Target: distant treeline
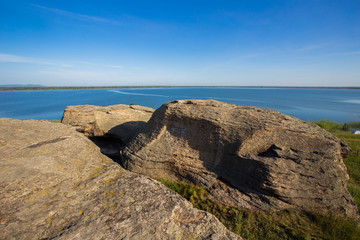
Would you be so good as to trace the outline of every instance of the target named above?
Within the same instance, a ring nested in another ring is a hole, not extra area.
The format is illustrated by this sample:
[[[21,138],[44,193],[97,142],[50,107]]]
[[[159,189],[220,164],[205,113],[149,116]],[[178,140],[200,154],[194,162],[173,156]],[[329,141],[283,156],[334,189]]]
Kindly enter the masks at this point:
[[[0,91],[11,91],[42,90],[64,90],[87,89],[103,89],[126,88],[292,88],[315,89],[360,89],[360,87],[295,87],[273,86],[79,86],[69,87],[65,86],[61,87],[55,87],[33,86],[35,87],[28,86],[18,87],[13,86],[15,87],[0,87]]]
[[[0,87],[0,91],[28,91],[33,90],[31,91],[44,90],[67,90],[86,89],[104,89],[123,88],[165,88],[163,87],[172,88],[169,86],[124,86],[96,86],[82,87],[78,86],[80,87]]]

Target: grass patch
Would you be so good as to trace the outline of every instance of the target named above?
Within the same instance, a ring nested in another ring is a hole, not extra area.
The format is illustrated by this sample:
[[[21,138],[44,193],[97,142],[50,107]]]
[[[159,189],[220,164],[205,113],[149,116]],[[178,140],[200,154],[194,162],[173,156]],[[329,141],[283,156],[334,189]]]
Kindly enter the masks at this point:
[[[360,239],[360,228],[355,221],[342,216],[330,215],[323,213],[306,213],[293,210],[276,212],[274,211],[252,211],[224,205],[214,201],[208,193],[201,187],[183,182],[178,182],[162,179],[158,179],[166,186],[181,195],[192,203],[194,207],[211,213],[217,217],[229,230],[247,239],[297,239],[301,240],[314,239],[343,239],[356,240]]]
[[[57,123],[61,123],[61,120],[47,120],[50,122]]]
[[[344,130],[348,130],[349,129],[344,129],[344,125],[345,125],[346,128],[346,126],[345,124],[337,123],[338,122],[334,122],[327,120],[323,120],[315,122],[317,125],[324,129],[328,131]]]

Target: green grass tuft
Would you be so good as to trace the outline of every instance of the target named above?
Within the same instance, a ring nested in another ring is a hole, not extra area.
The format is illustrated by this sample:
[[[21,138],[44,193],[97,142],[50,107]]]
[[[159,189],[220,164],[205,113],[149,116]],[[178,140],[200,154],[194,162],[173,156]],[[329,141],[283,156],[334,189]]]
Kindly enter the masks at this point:
[[[47,120],[50,122],[57,123],[61,123],[61,120]]]

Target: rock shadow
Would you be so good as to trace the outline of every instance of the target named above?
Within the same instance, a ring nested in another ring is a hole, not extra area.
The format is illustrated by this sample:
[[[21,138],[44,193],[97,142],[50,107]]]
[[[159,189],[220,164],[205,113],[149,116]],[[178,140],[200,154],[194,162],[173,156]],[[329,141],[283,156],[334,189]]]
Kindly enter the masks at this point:
[[[146,123],[145,121],[130,121],[118,125],[110,129],[104,136],[107,137],[115,137],[120,139],[124,142],[125,146],[129,141],[130,143],[131,139],[137,135],[141,129]]]
[[[147,122],[141,121],[130,121],[118,125],[110,129],[107,133],[102,136],[88,138],[95,143],[100,149],[102,153],[121,165],[121,153],[125,146],[138,134],[141,129]]]
[[[120,149],[124,147],[125,145],[122,141],[121,139],[117,138],[110,137],[106,137],[102,136],[104,137],[90,137],[89,139],[96,145],[100,148],[101,153],[107,156],[113,160],[114,161],[120,164],[120,160],[121,156],[120,153]]]
[[[180,128],[177,126],[167,126],[171,135],[176,138],[181,139],[191,148],[198,151],[199,159],[202,163],[203,167],[210,172],[216,173],[217,180],[222,182],[228,186],[246,194],[253,194],[257,195],[261,198],[265,195],[275,196],[277,194],[270,188],[270,183],[268,179],[269,175],[269,168],[262,162],[250,157],[240,157],[237,153],[244,139],[240,136],[227,136],[225,140],[221,135],[221,127],[207,120],[198,120],[194,121],[190,120]],[[199,177],[191,175],[191,179],[183,179],[192,181],[193,183],[202,185]],[[250,128],[245,131],[252,131]],[[184,176],[177,177],[184,178]]]

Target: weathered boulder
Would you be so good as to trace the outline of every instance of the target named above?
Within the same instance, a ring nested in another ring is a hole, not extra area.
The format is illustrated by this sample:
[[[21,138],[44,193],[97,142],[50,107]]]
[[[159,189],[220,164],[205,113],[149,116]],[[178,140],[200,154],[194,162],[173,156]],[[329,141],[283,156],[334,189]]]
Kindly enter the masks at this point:
[[[122,160],[123,166],[132,171],[145,174],[154,178],[168,178],[174,180],[182,180],[194,183],[203,187],[217,200],[224,203],[251,209],[268,209],[279,210],[284,209],[325,210],[345,214],[352,217],[357,217],[357,208],[346,187],[348,176],[342,158],[350,152],[350,148],[342,141],[314,124],[308,123],[272,110],[232,105],[212,100],[181,100],[165,104],[157,110],[144,128],[127,146],[123,151]]]
[[[230,232],[211,214],[192,208],[191,204],[156,181],[144,176],[129,172],[100,153],[99,149],[87,138],[70,127],[62,124],[50,123],[46,121],[23,121],[7,119],[0,119],[0,239],[126,239],[240,239],[240,237]]]
[[[63,124],[71,125],[76,127],[77,131],[84,133],[88,137],[100,137],[104,136],[121,139],[121,140],[125,145],[149,119],[154,111],[154,109],[136,105],[128,105],[118,104],[104,107],[89,105],[85,105],[69,106],[65,108],[62,120]]]

